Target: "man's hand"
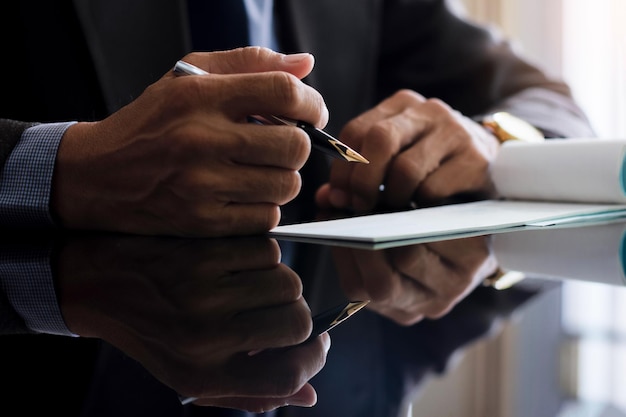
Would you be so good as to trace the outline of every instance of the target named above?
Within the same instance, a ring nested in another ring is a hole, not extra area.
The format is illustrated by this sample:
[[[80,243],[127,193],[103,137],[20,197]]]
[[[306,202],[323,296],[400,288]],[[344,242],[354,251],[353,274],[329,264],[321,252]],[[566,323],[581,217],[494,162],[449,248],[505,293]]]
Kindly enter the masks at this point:
[[[499,146],[496,138],[479,125],[455,111],[441,101],[434,99],[428,100],[413,91],[403,90],[384,101],[376,107],[356,118],[346,125],[338,138],[370,160],[368,165],[334,163],[329,182],[317,191],[316,200],[321,209],[349,209],[358,212],[369,212],[379,205],[394,208],[407,208],[413,203],[432,204],[460,194],[470,194],[487,197],[494,194],[494,188],[488,172],[490,162],[494,159]]]
[[[162,234],[192,236],[238,235],[264,232],[277,225],[280,218],[280,206],[293,199],[301,188],[300,170],[310,154],[310,141],[304,130],[290,126],[265,126],[247,122],[248,115],[275,114],[309,122],[322,128],[328,120],[328,111],[320,94],[299,80],[313,70],[313,57],[307,53],[288,56],[262,48],[251,47],[223,52],[189,54],[185,60],[208,71],[210,75],[177,77],[172,72],[165,75],[132,103],[100,122],[76,124],[68,129],[59,148],[53,181],[51,208],[64,227],[79,229],[96,229],[145,234]]]
[[[446,314],[497,268],[497,262],[490,249],[490,236],[485,236],[474,237],[412,245],[377,251],[338,247],[332,249],[342,286],[348,297],[354,299],[369,299],[368,308],[403,325],[411,325],[425,318],[436,319]]]
[[[287,405],[312,406],[316,401],[316,391],[308,381],[324,367],[330,344],[329,334],[324,334],[307,342],[313,327],[310,310],[302,294],[302,282],[297,274],[280,262],[281,253],[277,242],[263,237],[243,237],[224,239],[179,239],[123,236],[68,238],[58,250],[57,283],[61,311],[68,328],[77,335],[105,340],[139,362],[156,378],[181,395],[195,398],[195,404],[234,408],[260,412]]]

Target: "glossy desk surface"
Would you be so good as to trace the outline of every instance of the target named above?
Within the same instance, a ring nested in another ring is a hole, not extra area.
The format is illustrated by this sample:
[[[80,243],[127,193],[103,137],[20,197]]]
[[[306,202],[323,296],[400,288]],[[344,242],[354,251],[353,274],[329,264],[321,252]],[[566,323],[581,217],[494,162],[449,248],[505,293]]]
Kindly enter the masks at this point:
[[[605,310],[604,302],[593,302],[594,288],[610,289],[612,295],[623,292],[625,222],[619,222],[455,239],[378,250],[333,246],[256,237],[215,239],[186,239],[90,234],[52,235],[23,234],[3,239],[3,254],[17,254],[23,266],[49,258],[60,303],[82,298],[80,328],[94,337],[71,337],[45,334],[21,335],[6,327],[0,340],[3,415],[15,406],[16,415],[109,416],[158,416],[223,415],[213,408],[180,404],[178,392],[197,390],[203,386],[228,385],[231,394],[268,379],[281,377],[294,368],[281,363],[281,354],[249,356],[240,346],[265,348],[277,330],[293,325],[287,306],[250,305],[249,299],[273,299],[270,293],[282,287],[272,284],[286,277],[301,279],[304,297],[313,314],[351,299],[368,297],[372,303],[330,332],[332,343],[324,368],[311,380],[319,399],[313,408],[288,406],[268,415],[287,416],[524,416],[564,416],[568,404],[581,402],[582,373],[571,353],[581,352],[575,321]],[[497,269],[521,272],[523,279],[502,290],[484,284],[484,280]],[[565,292],[582,288],[587,302],[574,301],[574,313],[564,325]],[[611,409],[614,414],[587,414],[602,416],[623,415],[608,396],[591,400],[603,410]],[[468,381],[463,388],[441,382],[460,371]],[[505,350],[486,347],[482,355],[474,353],[477,345],[499,339]],[[624,367],[619,355],[601,358],[604,367]],[[256,293],[242,301],[241,292],[253,288]],[[469,351],[474,352],[469,364],[459,365]],[[587,382],[609,387],[608,381]],[[612,317],[614,324],[625,317]]]

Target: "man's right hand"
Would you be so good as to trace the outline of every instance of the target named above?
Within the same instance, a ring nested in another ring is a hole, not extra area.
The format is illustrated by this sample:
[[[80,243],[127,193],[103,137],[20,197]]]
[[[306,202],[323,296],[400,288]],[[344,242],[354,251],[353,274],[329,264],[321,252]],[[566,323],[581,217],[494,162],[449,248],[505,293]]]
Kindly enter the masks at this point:
[[[207,71],[210,75],[177,77],[170,72],[148,88],[134,101],[102,121],[76,124],[67,130],[59,148],[53,180],[51,208],[63,226],[74,229],[92,229],[154,235],[158,234],[205,237],[262,233],[277,225],[280,219],[280,206],[293,199],[301,188],[300,170],[310,154],[310,141],[304,130],[291,126],[266,126],[246,122],[249,115],[274,114],[309,122],[320,128],[328,121],[328,111],[320,94],[300,80],[313,69],[314,60],[310,54],[284,55],[263,48],[251,47],[222,52],[189,54],[184,60]]]

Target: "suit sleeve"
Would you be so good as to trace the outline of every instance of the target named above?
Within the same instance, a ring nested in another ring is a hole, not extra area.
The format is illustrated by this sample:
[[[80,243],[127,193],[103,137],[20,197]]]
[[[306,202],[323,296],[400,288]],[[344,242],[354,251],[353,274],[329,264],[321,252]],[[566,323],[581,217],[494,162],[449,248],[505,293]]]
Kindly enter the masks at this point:
[[[582,110],[574,100],[569,87],[561,80],[551,78],[544,72],[524,59],[507,40],[494,30],[473,24],[452,11],[445,0],[392,0],[385,3],[382,24],[383,35],[380,47],[378,82],[381,99],[401,88],[410,88],[427,97],[440,99],[469,117],[475,117],[499,110],[505,110],[523,118],[542,130],[547,137],[570,137],[593,136],[594,132]]]

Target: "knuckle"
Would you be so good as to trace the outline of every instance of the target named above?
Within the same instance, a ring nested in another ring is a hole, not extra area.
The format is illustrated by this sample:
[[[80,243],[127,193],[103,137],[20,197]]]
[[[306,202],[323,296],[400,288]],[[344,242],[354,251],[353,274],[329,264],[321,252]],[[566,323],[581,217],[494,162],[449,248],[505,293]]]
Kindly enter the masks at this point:
[[[311,334],[313,325],[309,308],[304,302],[297,302],[295,311],[291,314],[290,318],[292,322],[290,328],[294,329],[292,337],[293,337],[292,343],[297,344],[306,340]]]
[[[265,47],[259,46],[248,46],[242,48],[242,53],[250,55],[252,58],[257,60],[261,62],[265,61],[273,55],[276,54],[270,49]]]
[[[296,128],[292,128],[290,131],[290,137],[281,142],[287,150],[287,160],[289,164],[289,168],[298,170],[303,167],[309,157],[311,150],[311,140],[307,134],[302,129]]]
[[[432,319],[437,319],[442,317],[446,315],[453,308],[454,304],[452,303],[437,303],[427,309],[424,313],[425,316]]]
[[[278,199],[277,204],[281,205],[286,203],[290,201],[298,195],[302,185],[301,175],[296,171],[292,171],[280,175],[280,177],[276,183],[277,183],[278,194],[277,199]]]
[[[400,89],[394,94],[394,98],[398,99],[403,102],[414,103],[416,102],[421,103],[425,101],[425,97],[411,89]]]
[[[443,126],[445,126],[449,129],[451,128],[455,130],[462,126],[462,124],[455,114],[451,107],[443,101],[437,98],[430,98],[425,101],[424,105],[428,112],[432,118]]]
[[[303,286],[301,281],[295,272],[282,264],[280,264],[277,271],[279,276],[278,291],[280,295],[280,299],[286,302],[295,302],[301,298],[303,289]]]
[[[428,174],[428,172],[425,164],[420,164],[414,159],[405,154],[400,154],[395,160],[393,166],[394,174],[401,178],[404,181],[409,179],[412,183],[421,182]],[[436,169],[436,165],[433,169]]]
[[[385,157],[385,160],[389,160],[399,151],[400,143],[404,134],[401,127],[392,120],[390,119],[385,119],[373,125],[368,132],[367,137],[368,146],[369,145],[376,149],[379,155]]]
[[[411,326],[417,323],[423,319],[424,315],[420,313],[404,312],[393,317],[395,322],[402,326]]]
[[[290,361],[283,372],[275,374],[275,377],[272,395],[279,397],[288,397],[293,395],[298,392],[306,382],[302,372],[296,364]]]
[[[293,75],[286,72],[279,71],[271,73],[271,77],[272,89],[277,100],[287,106],[296,106],[300,104],[301,97],[300,90],[300,81]]]
[[[432,110],[432,111],[439,112],[443,112],[448,113],[451,109],[445,102],[438,98],[429,98],[425,100],[425,105],[429,106]]]

